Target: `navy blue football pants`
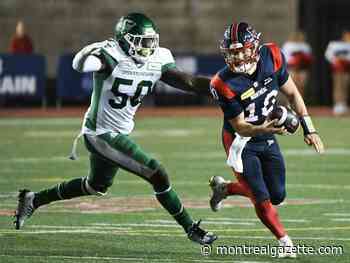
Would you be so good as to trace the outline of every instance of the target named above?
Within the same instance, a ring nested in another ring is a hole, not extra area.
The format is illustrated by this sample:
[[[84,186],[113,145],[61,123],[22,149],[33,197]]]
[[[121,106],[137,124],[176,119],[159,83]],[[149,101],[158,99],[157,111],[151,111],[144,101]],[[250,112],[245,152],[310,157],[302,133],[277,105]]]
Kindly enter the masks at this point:
[[[249,141],[244,148],[241,155],[243,166],[243,173],[241,177],[248,185],[253,195],[257,204],[265,200],[270,199],[272,204],[277,205],[284,201],[286,195],[285,184],[285,164],[277,140],[274,138],[269,140],[257,142]],[[235,135],[224,130],[223,133],[223,141],[226,152],[231,145]]]

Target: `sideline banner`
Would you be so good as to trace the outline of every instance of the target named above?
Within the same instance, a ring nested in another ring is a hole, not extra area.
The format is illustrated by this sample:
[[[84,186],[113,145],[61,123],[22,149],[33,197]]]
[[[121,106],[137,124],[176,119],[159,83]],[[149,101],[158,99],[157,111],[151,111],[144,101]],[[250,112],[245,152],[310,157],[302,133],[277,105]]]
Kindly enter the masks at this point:
[[[24,100],[42,100],[45,94],[46,68],[46,61],[43,55],[22,55],[0,54],[0,97],[4,100],[16,98],[20,98]]]
[[[58,99],[63,100],[84,100],[89,98],[92,92],[92,73],[83,74],[76,71],[72,68],[72,61],[75,54],[65,54],[61,56],[60,55],[57,73],[57,83],[56,87],[57,89],[56,93]]]

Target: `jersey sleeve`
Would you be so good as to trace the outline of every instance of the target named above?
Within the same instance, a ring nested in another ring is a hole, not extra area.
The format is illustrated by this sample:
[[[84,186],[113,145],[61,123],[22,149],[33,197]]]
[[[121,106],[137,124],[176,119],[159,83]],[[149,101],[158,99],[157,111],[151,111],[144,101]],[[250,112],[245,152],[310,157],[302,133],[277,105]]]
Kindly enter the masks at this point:
[[[274,43],[268,43],[270,44],[266,44],[266,45],[270,52],[273,63],[273,65],[274,71],[277,76],[278,84],[280,88],[288,79],[289,75],[287,68],[287,64],[286,59],[280,48]]]
[[[210,85],[210,89],[213,96],[219,103],[220,106],[224,114],[225,119],[232,119],[236,117],[242,112],[243,112],[243,109],[241,105],[237,99],[236,94],[229,86],[229,85],[222,80],[218,74],[216,74],[211,80]]]
[[[100,58],[107,67],[111,70],[112,70],[117,66],[120,55],[117,50],[117,45],[114,41],[108,40],[107,40],[103,42],[103,46],[98,50],[96,51],[95,55]]]
[[[176,65],[175,60],[170,50],[165,48],[161,48],[161,46],[158,51],[159,53],[159,57],[162,63],[162,65],[161,69],[162,73],[166,71],[171,68],[176,68]]]

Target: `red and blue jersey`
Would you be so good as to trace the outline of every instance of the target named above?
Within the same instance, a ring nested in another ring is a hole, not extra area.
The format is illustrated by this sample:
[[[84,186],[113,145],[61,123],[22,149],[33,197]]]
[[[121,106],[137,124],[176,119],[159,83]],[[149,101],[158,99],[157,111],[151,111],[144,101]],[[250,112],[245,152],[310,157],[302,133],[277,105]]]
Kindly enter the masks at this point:
[[[246,74],[233,73],[227,66],[220,70],[212,79],[210,84],[210,88],[214,98],[218,100],[220,106],[224,114],[224,129],[232,133],[236,132],[228,121],[236,117],[243,112],[246,121],[255,125],[262,124],[266,119],[268,115],[272,110],[276,101],[276,97],[281,86],[288,80],[289,74],[288,74],[286,61],[279,47],[273,43],[269,43],[261,46],[259,52],[260,58],[257,63],[257,68],[254,74],[250,75]],[[254,138],[258,140],[272,137],[272,135],[261,135]]]

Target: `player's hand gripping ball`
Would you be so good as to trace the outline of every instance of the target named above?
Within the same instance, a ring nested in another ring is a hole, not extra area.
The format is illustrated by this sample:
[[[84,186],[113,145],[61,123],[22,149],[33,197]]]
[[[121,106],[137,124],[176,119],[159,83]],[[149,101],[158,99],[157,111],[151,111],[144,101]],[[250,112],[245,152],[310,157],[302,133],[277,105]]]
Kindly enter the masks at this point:
[[[284,127],[287,131],[290,134],[294,134],[298,129],[300,124],[299,119],[296,114],[292,111],[283,106],[276,106],[268,116],[270,120],[277,120],[277,123],[274,125],[277,127]]]

